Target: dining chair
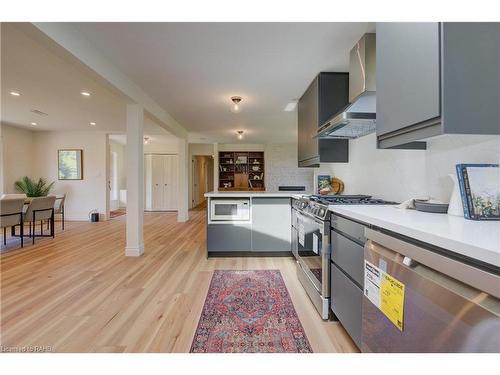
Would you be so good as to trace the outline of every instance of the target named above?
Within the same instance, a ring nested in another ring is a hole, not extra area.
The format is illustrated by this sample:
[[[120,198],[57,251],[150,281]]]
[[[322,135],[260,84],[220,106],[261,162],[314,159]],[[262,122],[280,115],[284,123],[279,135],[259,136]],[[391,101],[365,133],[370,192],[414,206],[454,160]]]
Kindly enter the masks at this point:
[[[64,213],[65,207],[65,202],[66,194],[61,195],[63,196],[56,196],[56,198],[54,206],[54,214],[56,215],[60,214],[62,217],[62,230],[64,230],[65,224],[65,211]]]
[[[55,196],[47,196],[45,197],[40,197],[32,198],[31,202],[30,202],[24,215],[24,222],[28,222],[30,225],[30,236],[35,244],[35,237],[55,237],[54,224],[54,205],[56,198]],[[43,220],[50,220],[50,235],[43,235]],[[35,223],[40,220],[40,235],[36,235]]]
[[[27,197],[27,195],[23,193],[21,194],[14,193],[12,194],[2,194],[1,199],[22,199],[20,198],[26,199]]]
[[[6,231],[7,227],[11,227],[12,233],[14,236],[15,232],[15,226],[20,225],[20,232],[21,248],[24,244],[23,239],[23,233],[24,228],[23,219],[23,209],[25,198],[19,198],[16,199],[12,198],[8,198],[6,199],[0,199],[0,227],[3,228],[4,245],[6,245]]]

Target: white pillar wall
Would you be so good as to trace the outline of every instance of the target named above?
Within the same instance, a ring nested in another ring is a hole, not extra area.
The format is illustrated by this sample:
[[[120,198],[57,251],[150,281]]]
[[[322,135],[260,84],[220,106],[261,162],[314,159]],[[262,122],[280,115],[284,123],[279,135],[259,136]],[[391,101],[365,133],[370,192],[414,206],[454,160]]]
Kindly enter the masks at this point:
[[[126,243],[125,256],[141,256],[144,252],[143,227],[144,203],[144,183],[143,138],[144,109],[141,105],[135,104],[129,104],[127,107],[127,143],[126,147],[127,161],[127,180],[126,233]]]

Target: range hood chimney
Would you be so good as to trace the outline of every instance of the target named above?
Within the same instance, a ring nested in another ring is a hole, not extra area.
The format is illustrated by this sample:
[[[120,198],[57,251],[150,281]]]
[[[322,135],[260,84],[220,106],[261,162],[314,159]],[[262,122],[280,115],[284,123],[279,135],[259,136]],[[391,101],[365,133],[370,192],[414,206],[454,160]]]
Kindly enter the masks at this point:
[[[352,49],[350,53],[349,76],[349,105],[325,122],[319,129],[315,137],[320,138],[343,138],[351,139],[360,137],[375,131],[376,120],[376,39],[374,33],[369,33],[364,35]]]

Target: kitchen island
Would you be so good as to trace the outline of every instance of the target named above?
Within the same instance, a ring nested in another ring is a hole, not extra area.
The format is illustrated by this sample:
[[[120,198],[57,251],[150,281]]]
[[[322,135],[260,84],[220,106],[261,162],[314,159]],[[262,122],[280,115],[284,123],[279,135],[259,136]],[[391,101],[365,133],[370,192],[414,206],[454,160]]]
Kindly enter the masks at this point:
[[[291,192],[242,192],[209,192],[204,195],[208,198],[207,213],[207,256],[291,256],[291,197],[303,194]]]

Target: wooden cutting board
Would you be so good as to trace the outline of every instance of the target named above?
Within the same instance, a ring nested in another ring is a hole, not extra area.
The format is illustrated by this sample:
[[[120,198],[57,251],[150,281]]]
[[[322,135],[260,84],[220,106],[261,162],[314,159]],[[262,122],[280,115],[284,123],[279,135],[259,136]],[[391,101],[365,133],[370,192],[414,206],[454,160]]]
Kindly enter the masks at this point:
[[[343,192],[344,188],[344,183],[339,179],[335,177],[333,177],[331,181],[332,191],[333,194],[340,194]]]

